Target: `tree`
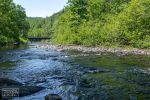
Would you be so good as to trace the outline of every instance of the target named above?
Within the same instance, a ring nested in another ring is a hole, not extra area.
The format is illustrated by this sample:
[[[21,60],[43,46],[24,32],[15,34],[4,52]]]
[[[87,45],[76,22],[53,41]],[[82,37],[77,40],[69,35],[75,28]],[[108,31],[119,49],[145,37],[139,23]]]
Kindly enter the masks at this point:
[[[27,34],[29,27],[27,20],[26,22],[26,17],[25,10],[19,5],[15,5],[12,0],[0,0],[0,33],[1,39],[0,44],[5,44],[9,42],[21,41],[20,40],[21,37],[25,37]],[[5,39],[5,42],[2,40]]]

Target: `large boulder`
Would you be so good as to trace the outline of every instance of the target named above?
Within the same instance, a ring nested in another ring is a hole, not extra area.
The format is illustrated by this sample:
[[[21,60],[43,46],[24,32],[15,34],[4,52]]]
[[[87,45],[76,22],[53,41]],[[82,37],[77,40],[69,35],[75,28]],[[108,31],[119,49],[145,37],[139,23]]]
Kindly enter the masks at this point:
[[[57,94],[49,94],[45,96],[45,100],[62,100],[62,98]]]
[[[21,83],[14,80],[9,79],[5,78],[0,78],[0,100],[2,99],[2,89],[7,89],[12,88],[19,89],[19,97],[30,95],[40,91],[40,90],[45,89],[43,87],[33,86],[25,86]]]
[[[0,87],[0,94],[2,91],[1,92],[2,88],[4,89],[5,88],[12,88],[19,89],[19,97],[30,95],[35,93],[38,92],[43,89],[43,87],[33,86],[7,86],[5,87]]]
[[[0,87],[5,86],[22,86],[23,84],[19,82],[15,81],[11,79],[5,78],[0,78]]]

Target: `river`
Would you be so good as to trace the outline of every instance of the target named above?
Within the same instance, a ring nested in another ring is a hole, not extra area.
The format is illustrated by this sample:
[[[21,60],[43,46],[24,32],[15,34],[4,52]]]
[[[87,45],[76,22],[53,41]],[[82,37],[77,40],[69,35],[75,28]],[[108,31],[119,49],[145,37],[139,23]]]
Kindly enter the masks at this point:
[[[23,46],[12,48],[4,48],[0,50],[0,77],[4,77],[19,81],[27,86],[37,86],[44,87],[44,89],[34,94],[27,96],[19,98],[14,98],[14,100],[44,100],[45,95],[50,94],[58,94],[65,100],[150,100],[150,56],[140,55],[125,55],[121,56],[116,54],[110,53],[84,53],[73,50],[63,52],[59,52],[53,49],[41,48],[36,47],[36,45],[43,45],[43,43],[30,43],[30,44]]]

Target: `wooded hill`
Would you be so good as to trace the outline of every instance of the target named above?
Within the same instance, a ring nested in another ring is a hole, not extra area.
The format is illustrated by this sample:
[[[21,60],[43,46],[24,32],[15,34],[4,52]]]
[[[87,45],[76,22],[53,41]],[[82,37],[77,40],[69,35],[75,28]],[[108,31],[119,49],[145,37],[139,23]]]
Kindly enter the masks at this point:
[[[39,17],[30,17],[29,16],[28,21],[30,25],[30,29],[28,33],[28,36],[34,36],[32,37],[36,36],[34,37],[38,36],[36,37],[45,36],[51,37],[51,36],[54,32],[54,28],[56,27],[56,23],[58,23],[59,16],[62,14],[62,11],[61,11],[55,14],[50,17],[43,18]]]

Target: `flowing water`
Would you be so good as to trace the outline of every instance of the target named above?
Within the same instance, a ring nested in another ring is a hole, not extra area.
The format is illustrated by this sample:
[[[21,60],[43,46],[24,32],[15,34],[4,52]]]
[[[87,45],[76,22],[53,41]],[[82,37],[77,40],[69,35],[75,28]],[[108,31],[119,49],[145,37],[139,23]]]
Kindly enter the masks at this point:
[[[3,49],[0,50],[0,77],[4,77],[19,81],[20,82],[27,86],[37,86],[44,87],[44,89],[34,94],[27,96],[19,98],[14,98],[14,100],[44,100],[44,96],[48,94],[58,94],[65,100],[150,100],[150,56],[136,55],[127,55],[121,56],[116,54],[108,53],[83,53],[75,51],[71,51],[59,52],[55,50],[51,49],[43,48],[37,48],[36,45],[44,45],[41,43],[34,43],[23,46],[15,48]]]

